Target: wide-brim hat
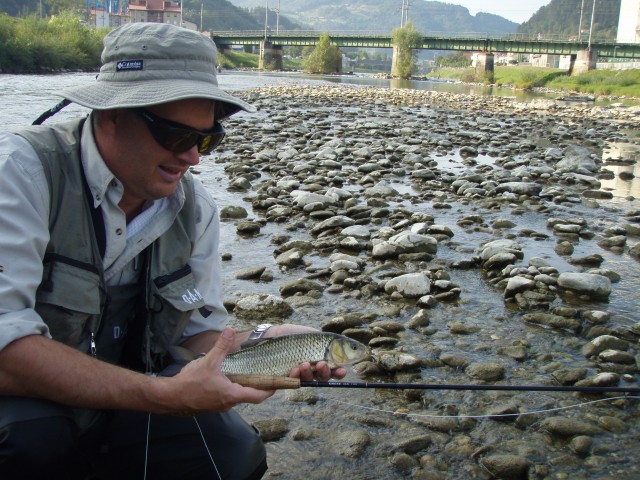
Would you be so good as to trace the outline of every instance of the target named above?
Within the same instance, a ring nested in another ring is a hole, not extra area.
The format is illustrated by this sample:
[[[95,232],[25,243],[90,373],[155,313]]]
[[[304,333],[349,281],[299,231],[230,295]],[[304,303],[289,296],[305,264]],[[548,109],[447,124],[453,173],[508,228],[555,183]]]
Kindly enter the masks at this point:
[[[102,56],[102,67],[95,83],[63,91],[60,95],[66,99],[92,109],[101,110],[146,107],[185,99],[200,98],[214,100],[218,119],[225,118],[241,110],[252,112],[256,109],[249,104],[227,93],[218,87],[217,76],[217,50],[212,40],[199,32],[168,24],[146,23],[132,23],[118,27],[105,35]]]

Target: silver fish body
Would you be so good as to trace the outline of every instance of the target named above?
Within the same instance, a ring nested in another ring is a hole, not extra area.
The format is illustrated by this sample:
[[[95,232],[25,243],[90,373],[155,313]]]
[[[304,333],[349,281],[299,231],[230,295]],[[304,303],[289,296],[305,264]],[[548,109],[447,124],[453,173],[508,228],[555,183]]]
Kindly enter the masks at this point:
[[[230,375],[288,376],[290,370],[307,361],[313,365],[321,361],[327,361],[331,368],[347,365],[358,362],[370,357],[369,348],[357,341],[341,335],[332,333],[315,332],[281,336],[267,339],[255,345],[229,354],[224,360],[221,367],[222,373]]]

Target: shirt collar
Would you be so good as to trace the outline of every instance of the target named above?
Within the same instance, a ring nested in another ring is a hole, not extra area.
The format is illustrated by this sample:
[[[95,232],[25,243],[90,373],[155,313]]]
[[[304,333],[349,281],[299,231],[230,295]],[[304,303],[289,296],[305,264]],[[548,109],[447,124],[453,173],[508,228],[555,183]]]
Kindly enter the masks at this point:
[[[82,131],[81,142],[81,156],[85,177],[92,195],[94,204],[94,208],[100,205],[106,197],[106,192],[109,187],[114,187],[120,190],[119,198],[122,198],[123,187],[110,170],[105,163],[100,154],[94,138],[93,129],[93,113],[85,121]]]

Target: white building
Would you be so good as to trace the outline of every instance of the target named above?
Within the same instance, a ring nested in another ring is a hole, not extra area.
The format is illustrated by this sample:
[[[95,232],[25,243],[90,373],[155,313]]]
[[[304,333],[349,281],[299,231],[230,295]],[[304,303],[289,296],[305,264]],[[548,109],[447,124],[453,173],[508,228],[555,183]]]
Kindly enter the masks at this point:
[[[621,0],[620,15],[617,36],[617,42],[622,43],[640,43],[640,0]]]

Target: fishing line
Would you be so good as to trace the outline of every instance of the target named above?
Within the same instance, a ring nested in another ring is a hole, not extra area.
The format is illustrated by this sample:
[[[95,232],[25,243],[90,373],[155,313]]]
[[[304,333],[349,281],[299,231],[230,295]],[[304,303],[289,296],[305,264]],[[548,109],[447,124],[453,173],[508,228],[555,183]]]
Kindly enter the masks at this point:
[[[216,464],[210,451],[203,433],[196,416],[194,416],[192,417],[197,427],[204,444],[207,453],[213,466],[215,472],[219,480],[223,480],[217,468]]]
[[[333,398],[324,396],[323,398],[337,403],[361,409],[390,414],[397,416],[401,415],[408,417],[436,418],[451,419],[476,419],[514,417],[528,415],[544,414],[549,413],[586,406],[592,404],[622,399],[640,399],[640,396],[619,396],[589,401],[567,406],[509,414],[494,414],[472,415],[438,415],[428,414],[406,413],[354,404]]]
[[[149,411],[148,415],[147,430],[146,437],[145,452],[144,471],[143,480],[146,480],[147,476],[148,454],[149,445],[150,427],[151,414]]]

